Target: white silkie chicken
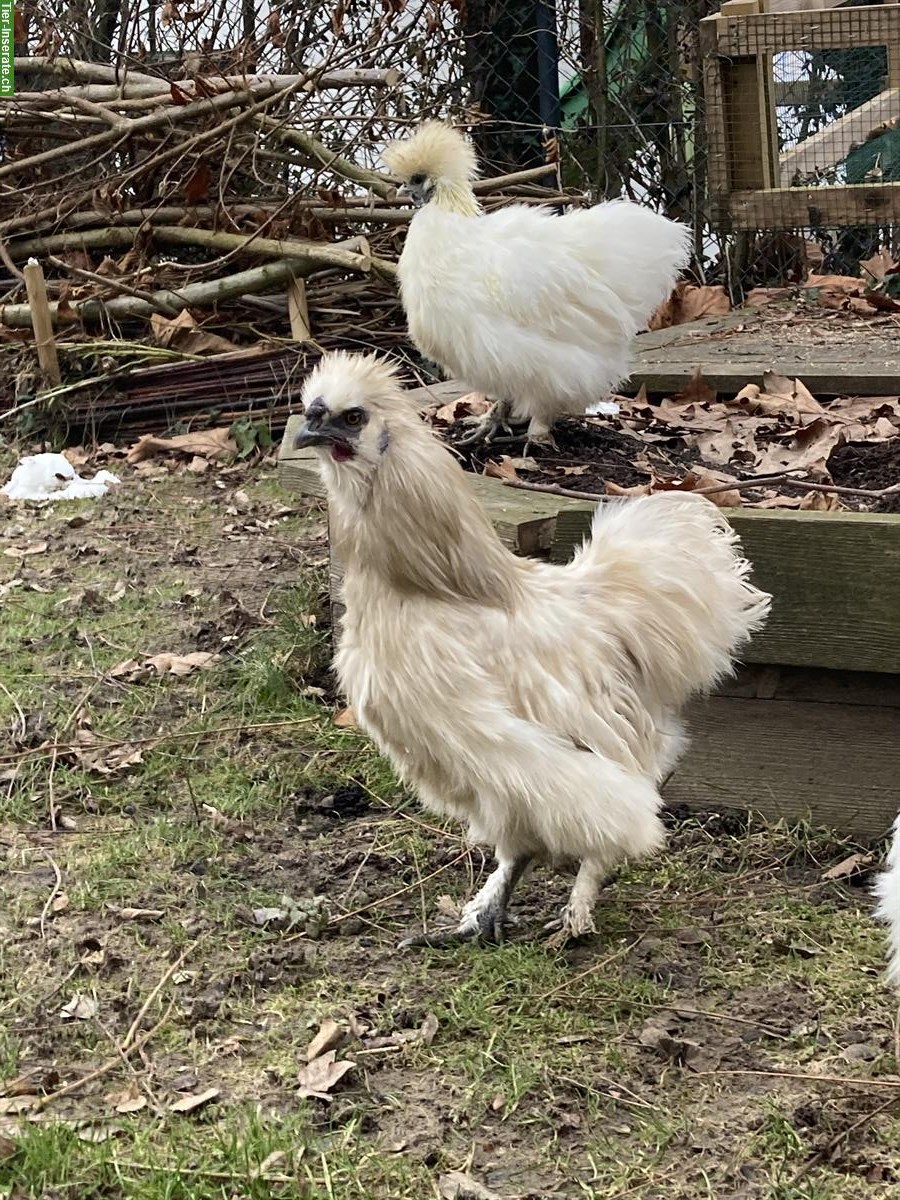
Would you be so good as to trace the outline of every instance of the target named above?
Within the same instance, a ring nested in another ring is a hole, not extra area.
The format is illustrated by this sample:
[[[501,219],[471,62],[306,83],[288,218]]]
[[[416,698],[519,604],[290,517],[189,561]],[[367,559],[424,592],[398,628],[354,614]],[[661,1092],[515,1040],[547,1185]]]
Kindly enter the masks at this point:
[[[900,989],[900,814],[893,825],[891,842],[887,859],[887,869],[876,878],[875,891],[878,900],[876,916],[888,926],[889,959],[887,973],[888,982]]]
[[[399,280],[410,336],[418,349],[451,376],[496,400],[476,436],[491,437],[511,420],[528,423],[529,442],[552,442],[550,427],[562,415],[578,415],[600,402],[629,374],[633,339],[669,293],[689,258],[689,229],[639,205],[621,200],[559,215],[549,208],[519,204],[484,214],[471,185],[478,171],[474,150],[459,132],[438,121],[422,123],[409,140],[390,144],[383,153],[386,164],[418,208],[411,221],[399,265]]]
[[[650,854],[664,844],[658,789],[684,745],[679,713],[687,699],[729,672],[735,652],[766,617],[770,598],[751,585],[733,533],[718,509],[702,497],[668,494],[599,506],[590,540],[567,566],[516,557],[499,540],[456,460],[420,419],[389,365],[374,357],[335,354],[324,358],[304,386],[305,421],[294,444],[317,449],[327,491],[333,551],[342,565],[345,611],[335,663],[339,681],[361,725],[430,809],[466,821],[473,839],[495,846],[498,866],[465,910],[454,938],[500,937],[510,892],[531,860],[580,863],[573,891],[561,918],[564,936],[591,932],[596,895],[607,874],[625,858]]]

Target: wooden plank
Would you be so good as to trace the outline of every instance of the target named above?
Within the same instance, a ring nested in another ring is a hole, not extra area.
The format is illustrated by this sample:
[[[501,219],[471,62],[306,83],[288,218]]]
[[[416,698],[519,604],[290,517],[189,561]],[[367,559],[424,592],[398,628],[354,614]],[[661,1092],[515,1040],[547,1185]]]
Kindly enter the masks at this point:
[[[775,54],[789,50],[825,51],[843,46],[890,45],[900,40],[900,5],[880,5],[850,8],[819,9],[813,12],[795,11],[743,16],[735,18],[721,17],[716,18],[718,53],[729,58],[741,58]]]
[[[287,290],[288,312],[292,336],[295,341],[302,343],[311,340],[311,330],[309,316],[305,281],[298,277],[290,282]]]
[[[717,690],[717,694],[734,698],[782,701],[808,701],[823,704],[838,704],[900,709],[900,675],[794,667],[768,664],[746,664],[739,668],[734,677],[725,681]]]
[[[762,123],[764,90],[762,59],[754,57],[730,61],[722,65],[722,75],[727,139],[729,188],[733,190],[754,190],[771,188],[775,183],[767,151],[766,126]]]
[[[748,309],[743,309],[716,316],[705,317],[695,321],[638,334],[634,346],[636,351],[640,354],[670,346],[675,343],[688,342],[696,338],[702,338],[747,324],[748,318]]]
[[[815,824],[832,827],[865,839],[884,835],[897,813],[900,772],[900,743],[897,707],[787,700],[781,701],[718,696],[692,704],[687,715],[692,742],[664,791],[667,801],[705,808],[727,807],[755,809],[770,818],[795,822],[808,814]],[[895,694],[899,681],[893,680],[892,690]]]
[[[760,0],[725,0],[721,6],[719,15],[724,16],[739,16],[751,14],[758,14],[761,10]]]
[[[714,17],[701,20],[699,28],[699,40],[701,53],[703,88],[703,108],[705,116],[707,151],[707,175],[714,220],[722,219],[721,202],[730,189],[728,165],[729,159],[723,77],[725,60],[718,55],[718,22]]]
[[[773,610],[765,629],[755,637],[743,657],[747,662],[900,674],[900,515],[739,509],[728,511],[728,518],[739,534],[757,584],[774,596]],[[558,515],[551,561],[566,561],[590,530],[590,509],[573,503],[573,508]]]
[[[900,88],[890,87],[876,96],[802,141],[797,145],[780,154],[780,180],[783,187],[790,187],[795,174],[804,177],[826,168],[833,168],[843,161],[854,146],[863,143],[870,132],[880,125],[900,116]]]
[[[633,372],[622,390],[636,392],[642,384],[650,394],[669,394],[683,388],[700,368],[705,380],[720,394],[733,395],[748,383],[762,384],[764,374],[770,370],[792,378],[800,378],[813,393],[821,397],[847,395],[892,396],[900,395],[900,362],[889,364],[874,364],[855,362],[828,364],[805,358],[782,356],[773,346],[773,357],[766,360],[755,358],[721,361],[704,353],[704,347],[697,346],[695,356],[666,360],[662,357],[638,355]]]
[[[42,267],[36,259],[30,258],[23,271],[24,279],[39,363],[44,387],[50,389],[60,386],[61,376],[53,325],[47,295],[46,285]]]
[[[719,203],[719,213],[732,229],[795,229],[849,225],[867,225],[900,221],[900,183],[889,183],[810,187],[801,187],[734,191]]]
[[[760,0],[762,13],[801,12],[812,12],[834,8],[843,4],[846,0]]]

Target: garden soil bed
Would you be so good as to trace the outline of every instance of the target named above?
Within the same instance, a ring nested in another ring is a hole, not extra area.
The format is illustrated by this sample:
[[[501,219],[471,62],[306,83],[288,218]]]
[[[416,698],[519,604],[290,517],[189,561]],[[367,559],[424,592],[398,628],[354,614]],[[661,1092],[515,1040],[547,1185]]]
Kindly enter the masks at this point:
[[[694,486],[714,486],[732,479],[743,484],[760,471],[730,463],[724,466],[707,458],[679,432],[650,419],[638,434],[619,427],[620,418],[563,419],[554,429],[556,448],[527,445],[524,437],[483,446],[458,448],[466,470],[600,495],[641,490],[667,490],[678,487],[690,472],[696,480]],[[807,476],[814,483],[829,482],[842,487],[876,491],[900,484],[900,435],[884,441],[843,442],[829,451],[820,469]],[[801,488],[770,482],[757,488],[741,488],[742,505],[749,507],[814,507]],[[900,512],[900,493],[879,498],[845,495],[831,499],[830,506],[851,511]],[[471,431],[471,426],[459,419],[440,433],[452,445]],[[776,441],[775,430],[769,445]]]

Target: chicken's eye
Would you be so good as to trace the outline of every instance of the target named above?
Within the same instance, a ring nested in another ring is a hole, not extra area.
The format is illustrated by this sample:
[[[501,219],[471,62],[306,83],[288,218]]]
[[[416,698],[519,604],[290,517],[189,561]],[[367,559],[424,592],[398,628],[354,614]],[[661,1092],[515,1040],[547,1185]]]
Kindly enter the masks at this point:
[[[359,408],[355,408],[347,411],[344,416],[344,420],[347,425],[353,427],[358,426],[362,423],[364,415],[363,410]]]
[[[410,177],[410,184],[417,186],[424,184],[426,180],[426,175],[423,173],[416,173]]]

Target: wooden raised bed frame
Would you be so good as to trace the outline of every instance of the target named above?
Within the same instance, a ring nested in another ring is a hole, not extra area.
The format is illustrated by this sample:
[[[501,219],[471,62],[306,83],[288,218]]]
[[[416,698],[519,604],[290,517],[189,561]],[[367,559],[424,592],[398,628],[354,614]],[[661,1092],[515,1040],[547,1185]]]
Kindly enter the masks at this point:
[[[883,835],[900,807],[900,515],[737,509],[726,514],[741,538],[758,584],[774,595],[773,611],[766,629],[750,644],[742,670],[712,697],[695,702],[690,711],[691,746],[664,791],[669,801],[704,808],[749,808],[793,822],[803,817],[865,839]],[[512,489],[493,479],[471,475],[471,484],[505,543],[517,553],[565,563],[588,532],[593,508],[586,502]],[[324,497],[314,453],[292,449],[300,416],[289,419],[278,459],[281,484],[295,495]],[[451,393],[454,385],[438,385],[421,398]],[[332,562],[332,597],[337,595],[340,568]]]

